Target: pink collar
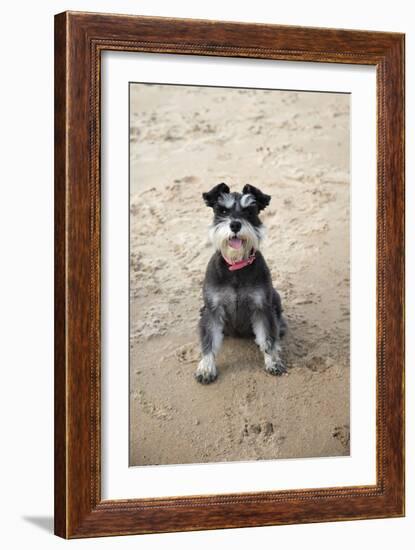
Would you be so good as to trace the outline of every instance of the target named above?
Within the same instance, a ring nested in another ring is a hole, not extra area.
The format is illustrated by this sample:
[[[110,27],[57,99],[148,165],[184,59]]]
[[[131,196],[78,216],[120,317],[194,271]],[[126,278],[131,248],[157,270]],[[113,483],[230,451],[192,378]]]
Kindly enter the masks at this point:
[[[232,262],[222,255],[223,258],[228,265],[229,267],[228,266],[229,271],[233,271],[241,269],[247,266],[252,264],[255,260],[256,259],[256,255],[255,250],[252,250],[250,255],[247,259],[238,261],[236,262]]]

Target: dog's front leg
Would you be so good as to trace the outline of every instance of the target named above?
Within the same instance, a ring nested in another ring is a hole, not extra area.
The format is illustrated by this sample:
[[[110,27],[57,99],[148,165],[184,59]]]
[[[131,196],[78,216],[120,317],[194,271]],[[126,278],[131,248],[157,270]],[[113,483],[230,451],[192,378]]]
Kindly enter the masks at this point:
[[[269,373],[275,375],[281,375],[287,373],[286,368],[280,356],[280,347],[278,341],[278,327],[274,312],[260,311],[262,312],[256,312],[253,319],[252,326],[255,337],[255,341],[263,353],[264,354],[265,370]]]
[[[202,351],[202,358],[197,368],[195,375],[196,380],[203,384],[208,384],[216,380],[217,374],[215,359],[223,340],[223,321],[219,311],[212,311],[204,307],[201,316],[199,324],[200,339]]]

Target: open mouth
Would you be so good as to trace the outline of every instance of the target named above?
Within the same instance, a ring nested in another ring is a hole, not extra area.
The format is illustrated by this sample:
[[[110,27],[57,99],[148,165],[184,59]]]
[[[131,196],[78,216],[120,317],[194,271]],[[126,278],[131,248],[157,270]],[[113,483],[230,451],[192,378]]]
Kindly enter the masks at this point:
[[[239,249],[241,248],[243,244],[243,240],[239,238],[235,237],[233,237],[229,239],[229,246],[234,249]]]

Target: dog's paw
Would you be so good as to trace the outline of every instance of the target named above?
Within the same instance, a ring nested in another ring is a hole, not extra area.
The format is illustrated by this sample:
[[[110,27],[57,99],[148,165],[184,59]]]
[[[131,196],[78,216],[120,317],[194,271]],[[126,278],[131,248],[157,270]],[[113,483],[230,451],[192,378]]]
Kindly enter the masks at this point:
[[[210,383],[214,382],[217,378],[217,372],[213,373],[203,373],[196,371],[194,376],[197,381],[198,382],[204,385],[210,384]]]
[[[283,361],[279,358],[265,363],[265,371],[272,375],[276,376],[280,376],[288,373]]]
[[[201,360],[195,373],[195,377],[198,382],[202,384],[209,384],[215,381],[217,377],[217,372],[213,357],[208,355]]]

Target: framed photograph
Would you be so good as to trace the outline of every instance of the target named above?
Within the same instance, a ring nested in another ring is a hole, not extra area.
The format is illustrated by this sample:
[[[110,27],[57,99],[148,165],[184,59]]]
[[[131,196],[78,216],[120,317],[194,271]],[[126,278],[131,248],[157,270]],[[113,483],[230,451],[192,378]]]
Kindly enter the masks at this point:
[[[64,12],[55,17],[55,533],[70,538],[393,517],[404,514],[404,34],[117,15]]]

